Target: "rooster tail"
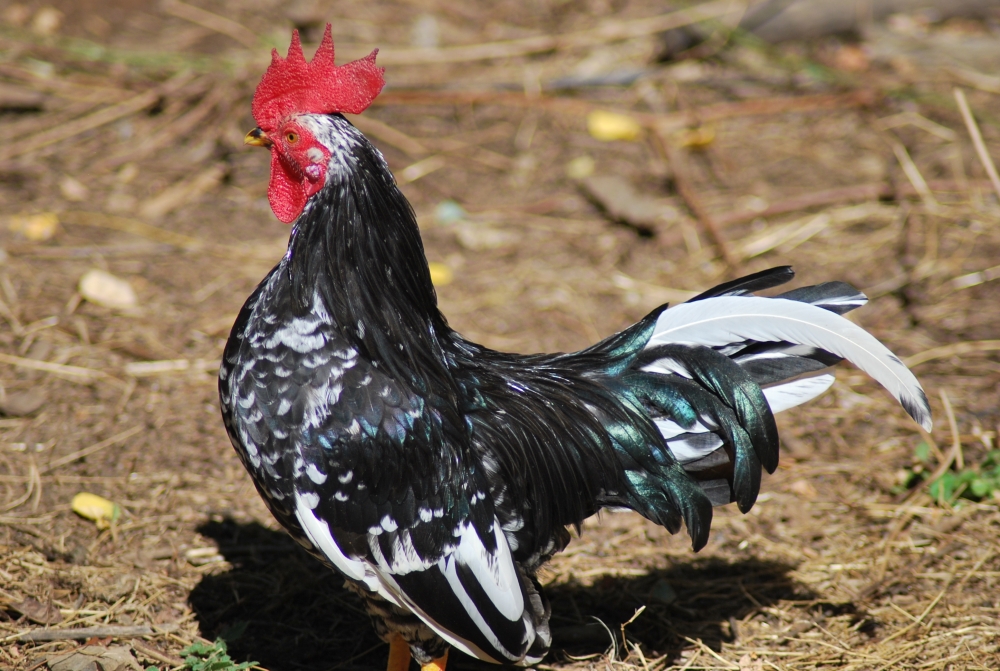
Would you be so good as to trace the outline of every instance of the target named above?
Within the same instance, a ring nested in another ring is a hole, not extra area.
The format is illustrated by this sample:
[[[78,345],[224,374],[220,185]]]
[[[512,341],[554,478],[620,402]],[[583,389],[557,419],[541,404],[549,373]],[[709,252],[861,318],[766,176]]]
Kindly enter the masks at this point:
[[[606,416],[603,422],[627,482],[627,490],[614,496],[599,498],[598,503],[603,506],[624,506],[665,527],[672,533],[678,533],[685,524],[696,551],[707,543],[713,514],[711,501],[668,450],[651,422],[635,421],[645,414],[641,405],[641,394],[637,394],[625,384],[616,389],[618,398],[632,413],[628,421],[616,421]]]
[[[626,380],[655,423],[673,459],[683,466],[691,455],[680,448],[697,450],[695,457],[702,457],[700,447],[711,452],[723,447],[728,448],[727,459],[729,482],[724,501],[706,491],[710,502],[718,505],[735,500],[741,511],[746,512],[752,507],[759,491],[762,467],[772,471],[777,466],[778,438],[773,415],[761,390],[737,364],[709,348],[697,346],[673,345],[654,348],[650,353],[659,358],[636,371],[631,371]],[[687,433],[695,434],[688,440]]]
[[[778,443],[773,414],[815,398],[831,386],[835,378],[829,367],[846,358],[883,385],[922,427],[931,429],[931,415],[927,399],[918,381],[902,362],[869,333],[840,315],[866,303],[865,295],[846,283],[832,282],[800,288],[767,299],[751,293],[777,286],[792,278],[790,267],[776,268],[720,285],[679,306],[657,312],[656,324],[644,349],[625,378],[654,420],[670,452],[688,475],[698,481],[709,500],[717,506],[734,500],[744,512],[752,506],[759,490],[761,468],[771,472],[778,464]]]
[[[785,380],[807,370],[800,370],[807,360],[820,361],[831,356],[849,361],[878,381],[898,400],[911,417],[927,430],[932,428],[931,415],[926,395],[916,378],[897,357],[869,333],[825,306],[829,303],[841,309],[850,305],[850,301],[839,301],[820,292],[813,297],[818,303],[801,302],[793,291],[787,296],[768,298],[753,296],[724,296],[683,304],[661,313],[647,348],[669,343],[685,343],[712,348],[741,363],[764,357],[773,358]],[[833,288],[849,286],[833,282]],[[823,287],[808,287],[815,292]]]
[[[686,526],[695,551],[700,550],[708,541],[713,515],[712,502],[702,487],[675,462],[668,467],[656,470],[627,470],[626,474],[634,491],[629,507],[652,521],[664,526],[672,533],[680,532],[682,519]]]
[[[586,349],[563,356],[572,358],[575,366],[580,370],[585,370],[591,376],[619,377],[643,354],[643,349],[654,334],[660,315],[667,309],[668,305],[662,305],[651,312],[638,322]]]
[[[611,441],[625,477],[626,491],[607,491],[596,501],[603,506],[626,506],[676,533],[686,524],[696,550],[706,543],[714,506],[734,502],[747,513],[757,500],[763,471],[773,472],[778,464],[779,442],[774,413],[806,402],[826,391],[835,381],[830,367],[845,358],[882,383],[916,421],[929,430],[932,421],[927,399],[918,382],[904,364],[871,335],[841,315],[868,302],[863,293],[840,281],[798,288],[767,299],[753,293],[777,287],[795,276],[790,267],[779,267],[727,282],[673,308],[661,307],[636,324],[590,348],[566,357],[586,376],[597,378],[619,401],[625,416],[593,409],[601,404],[586,404],[597,413]]]

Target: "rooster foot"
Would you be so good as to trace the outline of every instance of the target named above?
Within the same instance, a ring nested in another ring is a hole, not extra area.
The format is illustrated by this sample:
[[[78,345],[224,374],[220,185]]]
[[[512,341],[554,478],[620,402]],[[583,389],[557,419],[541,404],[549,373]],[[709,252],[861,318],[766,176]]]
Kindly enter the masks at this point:
[[[408,671],[411,658],[411,652],[409,646],[400,634],[394,634],[390,641],[390,647],[387,665],[387,671]],[[428,663],[421,666],[421,671],[445,671],[448,657],[448,651],[446,650],[444,655]]]
[[[394,634],[390,641],[390,646],[387,667],[387,671],[408,671],[411,658],[411,652],[409,646],[403,638],[398,634]]]
[[[427,664],[421,666],[421,671],[445,671],[448,658],[448,651],[446,650],[444,654],[439,658],[433,660]]]

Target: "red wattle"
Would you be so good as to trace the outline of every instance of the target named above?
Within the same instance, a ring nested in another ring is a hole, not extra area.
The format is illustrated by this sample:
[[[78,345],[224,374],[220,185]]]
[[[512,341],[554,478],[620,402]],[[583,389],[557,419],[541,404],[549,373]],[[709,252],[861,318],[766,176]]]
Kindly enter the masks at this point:
[[[277,152],[272,151],[271,174],[268,189],[268,197],[271,208],[277,218],[284,223],[292,223],[301,213],[308,197],[302,185],[302,178],[295,174],[295,170],[282,161]]]

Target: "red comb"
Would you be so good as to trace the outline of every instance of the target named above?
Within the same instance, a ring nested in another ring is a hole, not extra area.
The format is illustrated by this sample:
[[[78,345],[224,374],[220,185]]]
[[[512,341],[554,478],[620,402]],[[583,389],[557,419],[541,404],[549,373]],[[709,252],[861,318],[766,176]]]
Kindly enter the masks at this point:
[[[330,114],[341,112],[359,114],[368,107],[384,86],[384,69],[375,65],[377,49],[368,56],[339,67],[334,64],[334,48],[330,24],[327,23],[323,39],[311,62],[305,60],[298,32],[293,32],[287,58],[282,59],[275,48],[272,52],[272,60],[255,92],[252,104],[252,114],[259,127],[266,132],[274,131],[283,118],[296,113]]]

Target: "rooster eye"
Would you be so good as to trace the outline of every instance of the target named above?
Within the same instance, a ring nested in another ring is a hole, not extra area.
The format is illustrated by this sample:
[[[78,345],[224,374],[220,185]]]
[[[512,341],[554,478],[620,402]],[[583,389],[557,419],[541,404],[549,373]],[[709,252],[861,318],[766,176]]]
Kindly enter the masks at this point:
[[[297,133],[290,131],[286,133],[285,137],[288,144],[294,144],[300,139]]]

